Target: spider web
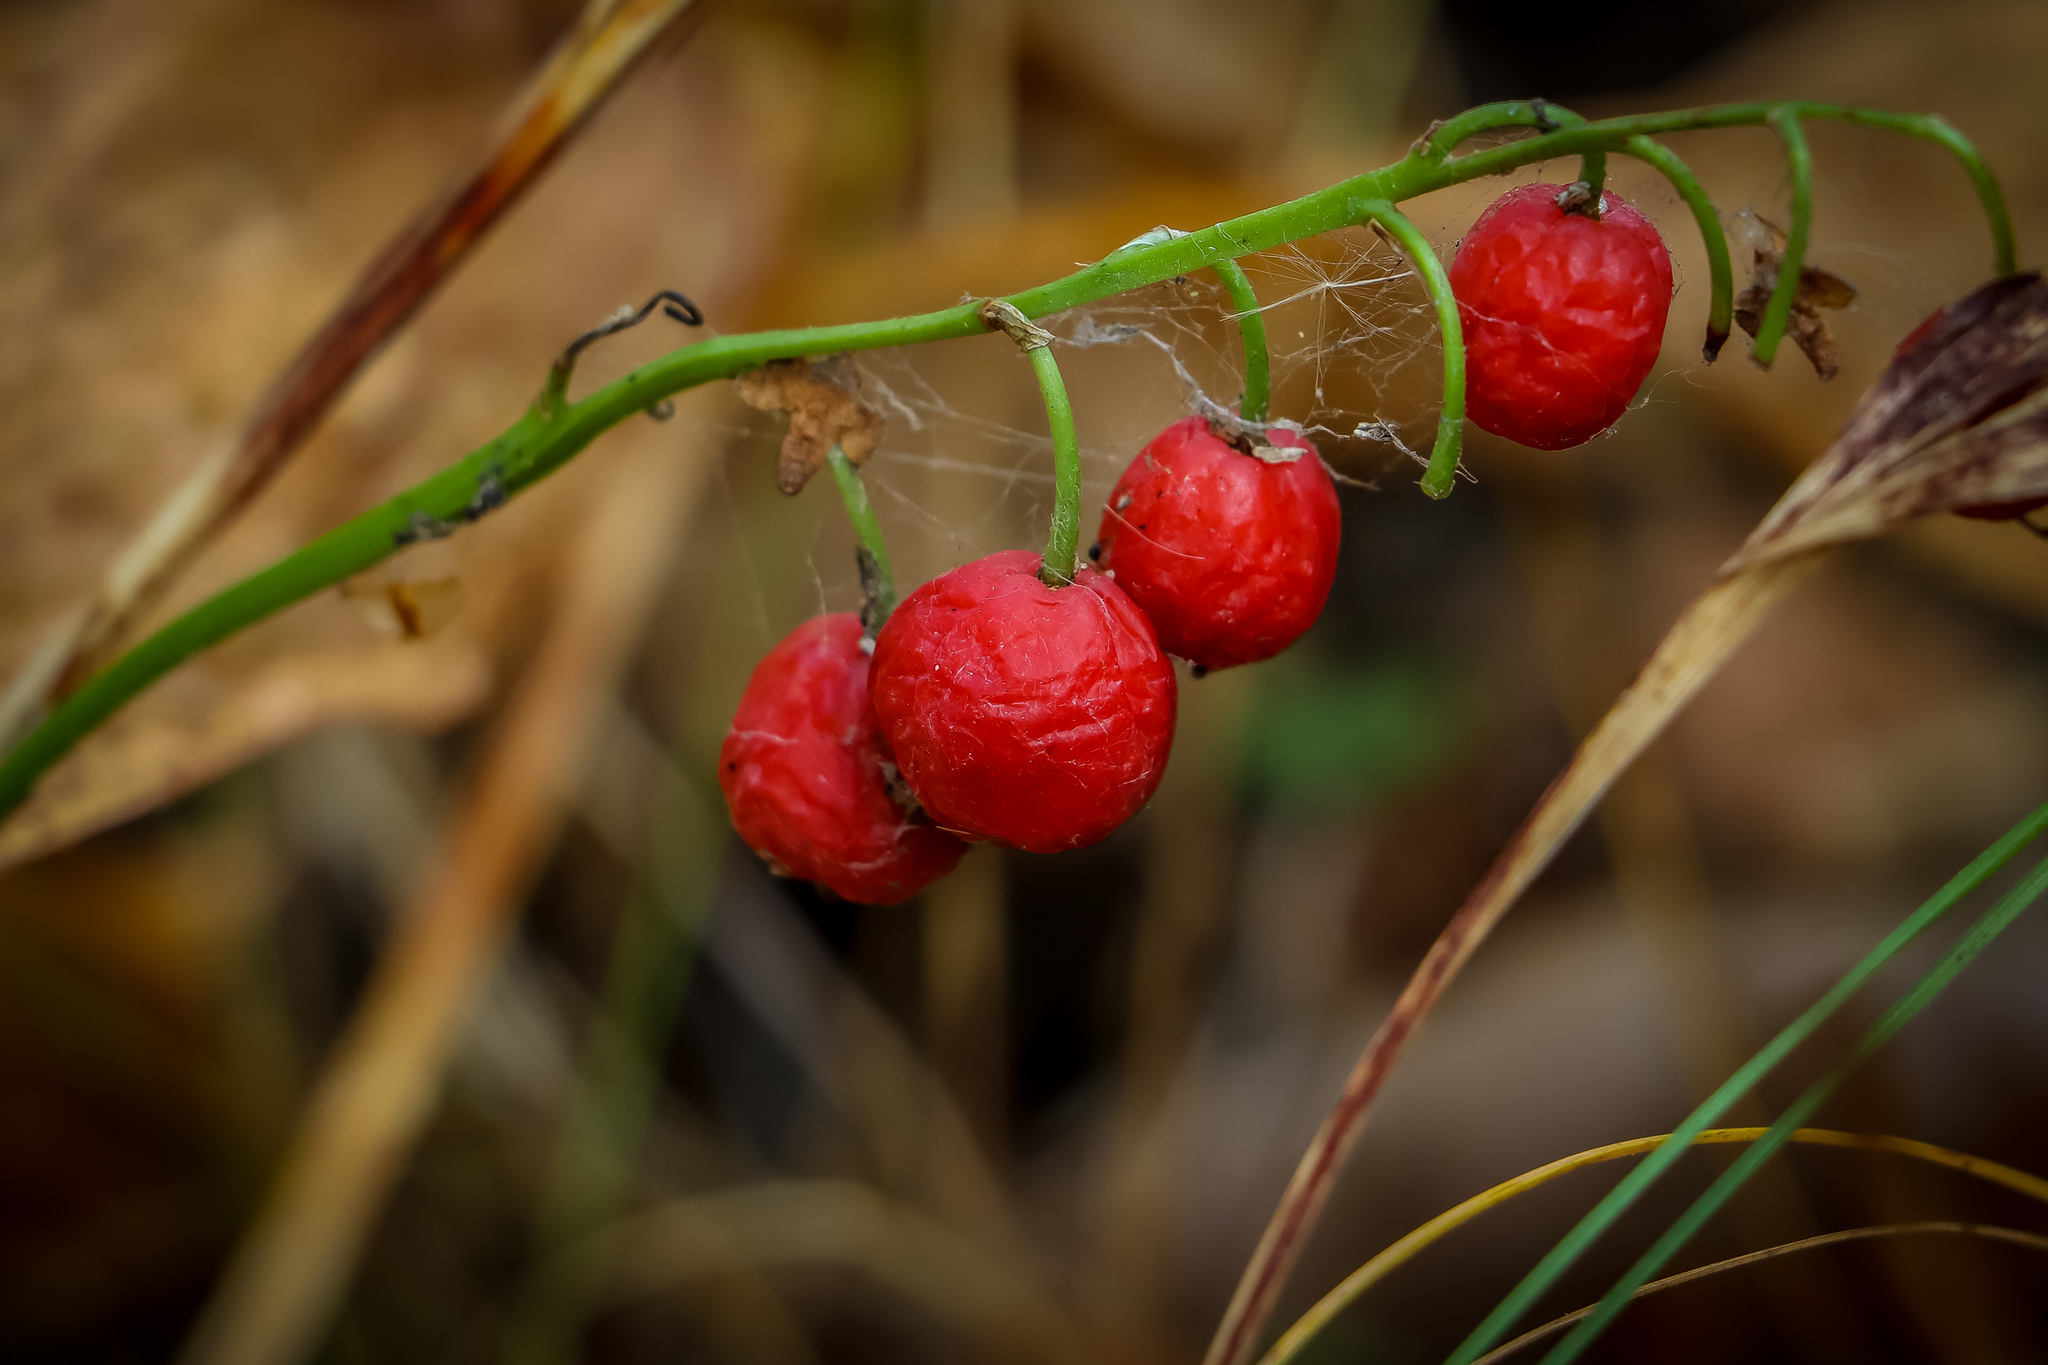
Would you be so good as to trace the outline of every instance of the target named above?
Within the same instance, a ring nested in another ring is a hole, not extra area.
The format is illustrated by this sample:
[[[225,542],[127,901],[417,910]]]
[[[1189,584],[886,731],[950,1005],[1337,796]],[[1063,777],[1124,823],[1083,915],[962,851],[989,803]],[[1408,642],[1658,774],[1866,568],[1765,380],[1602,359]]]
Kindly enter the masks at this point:
[[[1271,421],[1310,436],[1339,481],[1388,491],[1412,481],[1427,458],[1442,401],[1441,358],[1431,300],[1402,251],[1373,230],[1345,229],[1244,259],[1267,329],[1272,382]],[[1053,502],[1052,452],[1043,407],[1027,361],[998,336],[857,354],[865,398],[888,419],[882,444],[863,469],[869,493],[889,539],[899,592],[988,552],[1043,546]],[[1236,411],[1244,384],[1242,347],[1233,304],[1214,274],[1204,271],[1037,320],[1050,331],[1074,407],[1083,472],[1082,545],[1092,541],[1107,491],[1133,457],[1165,426],[1187,415]],[[779,512],[749,518],[754,484],[765,486],[782,423],[764,416],[747,422],[728,468],[728,495],[756,575],[793,552],[804,561],[809,611],[852,610],[859,602],[851,535],[830,479],[821,478]],[[1512,182],[1561,178],[1556,163],[1442,192],[1452,229],[1435,246],[1447,256],[1455,235]],[[1686,221],[1686,210],[1659,176],[1632,166],[1615,168],[1618,187],[1671,233]],[[757,581],[748,591],[764,649],[802,617],[767,601]],[[1687,364],[1663,370],[1636,402],[1660,402],[1659,385],[1686,382]]]
[[[996,549],[1042,547],[1053,504],[1052,450],[1040,396],[1024,358],[996,337],[858,354],[864,398],[888,419],[882,444],[863,468],[869,494],[887,534],[900,591]],[[1338,479],[1368,485],[1426,451],[1441,398],[1440,361],[1428,297],[1401,253],[1369,231],[1355,229],[1246,260],[1268,334],[1272,383],[1271,422],[1309,435]],[[1083,546],[1092,538],[1108,488],[1150,438],[1182,416],[1236,412],[1243,389],[1243,353],[1233,304],[1219,282],[1203,271],[1045,318],[1074,407],[1083,472]],[[786,523],[764,534],[800,540],[816,610],[848,610],[858,602],[849,531],[828,477],[788,504]],[[727,479],[754,482],[751,471],[771,469],[781,423],[770,417],[745,426]],[[758,567],[781,550],[754,543],[744,555]],[[745,490],[728,489],[735,513],[751,501]]]

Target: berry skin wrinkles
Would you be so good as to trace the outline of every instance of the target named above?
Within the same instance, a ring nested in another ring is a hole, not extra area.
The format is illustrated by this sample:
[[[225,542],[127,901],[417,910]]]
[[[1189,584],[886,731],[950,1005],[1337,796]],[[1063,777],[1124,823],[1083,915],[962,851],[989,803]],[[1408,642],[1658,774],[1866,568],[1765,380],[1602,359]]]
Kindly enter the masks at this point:
[[[1293,460],[1268,460],[1246,453],[1219,435],[1207,419],[1194,415],[1167,428],[1134,459],[1112,492],[1099,530],[1100,564],[1150,617],[1165,651],[1211,670],[1268,659],[1290,645],[1319,616],[1335,579],[1342,518],[1331,480],[1312,444],[1295,432],[1275,426],[1256,439],[1274,448],[1303,452]]]
[[[874,710],[904,778],[936,823],[951,831],[1032,852],[1054,852],[1096,843],[1134,814],[1157,788],[1170,748],[1177,705],[1173,670],[1144,614],[1114,582],[1084,566],[1070,585],[1054,590],[1039,581],[1040,555],[1007,550],[936,577],[909,595],[893,613],[876,642],[870,686]]]
[[[1537,449],[1561,449],[1583,443],[1617,421],[1656,361],[1673,291],[1670,258],[1654,226],[1628,202],[1609,190],[1599,219],[1563,211],[1554,203],[1563,186],[1531,183],[1504,194],[1476,221],[1461,242],[1448,272],[1464,331],[1468,372],[1467,414],[1480,428]]]
[[[746,843],[790,875],[815,881],[848,901],[883,905],[903,901],[951,870],[966,850],[963,843],[929,824],[911,820],[891,796],[884,768],[886,756],[868,699],[869,660],[861,648],[861,622],[851,613],[838,613],[813,619],[789,634],[756,667],[720,751],[719,778],[736,828]]]

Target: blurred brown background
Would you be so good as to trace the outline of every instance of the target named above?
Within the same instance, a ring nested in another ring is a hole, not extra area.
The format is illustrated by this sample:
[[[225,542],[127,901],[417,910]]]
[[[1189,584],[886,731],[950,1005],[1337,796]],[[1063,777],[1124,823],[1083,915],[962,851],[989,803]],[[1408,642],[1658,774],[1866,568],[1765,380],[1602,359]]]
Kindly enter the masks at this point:
[[[1349,435],[1373,421],[1426,449],[1437,358],[1414,278],[1363,233],[1269,255],[1252,274],[1274,309],[1278,413],[1319,425],[1346,486],[1342,575],[1322,623],[1287,657],[1183,685],[1178,747],[1161,795],[1104,845],[1053,859],[981,850],[919,903],[858,910],[773,879],[725,830],[709,761],[754,659],[807,615],[856,603],[849,537],[829,487],[774,492],[775,425],[716,388],[684,396],[674,421],[629,423],[507,511],[251,631],[167,679],[56,772],[0,850],[0,1359],[128,1362],[177,1357],[392,942],[465,886],[515,912],[502,946],[485,934],[449,1064],[427,1066],[425,1120],[306,1339],[322,1360],[1194,1360],[1338,1080],[1423,948],[1670,620],[1832,431],[1902,334],[1989,270],[1989,240],[1962,176],[1932,148],[1820,126],[1813,259],[1862,290],[1836,324],[1846,368],[1826,387],[1794,355],[1758,373],[1740,337],[1713,368],[1698,362],[1706,270],[1690,220],[1660,180],[1617,166],[1615,181],[1665,227],[1682,279],[1663,365],[1614,435],[1555,456],[1470,437],[1475,483],[1432,505],[1392,446]],[[678,287],[724,332],[888,316],[1047,280],[1160,223],[1191,229],[1397,158],[1430,120],[1482,100],[1543,94],[1593,115],[1778,95],[1942,112],[2004,176],[2028,265],[2048,246],[2047,10],[2030,3],[1669,6],[1389,0],[712,0],[677,28],[446,288],[376,361],[286,474],[178,586],[170,609],[193,602],[487,440],[522,411],[561,344],[623,302]],[[1940,882],[2042,797],[2048,765],[2048,548],[2016,526],[1947,520],[1852,554],[1778,612],[1483,950],[1396,1075],[1281,1309],[1285,1321],[1393,1237],[1488,1184],[1585,1146],[1662,1131]],[[0,27],[0,665],[12,669],[236,420],[368,259],[470,156],[579,7],[557,0],[4,0]],[[1602,1360],[2048,1360],[2048,1266],[2028,1250],[1931,1239],[1820,1251],[1704,1282],[1631,1311],[1594,1353]],[[1036,391],[1007,347],[977,340],[863,361],[892,425],[869,476],[905,584],[1042,534],[1051,480]],[[2048,1173],[2048,923],[2024,921],[1822,1115],[1829,1126],[1908,1135]],[[1202,276],[1057,322],[1082,433],[1091,509],[1130,454],[1202,389],[1234,396],[1235,338]],[[1507,1206],[1426,1253],[1330,1330],[1317,1360],[1439,1359],[1613,1177],[1590,1172]],[[1689,1253],[1706,1260],[1836,1227],[1927,1217],[2044,1226],[2038,1207],[1884,1157],[1811,1150],[1782,1159]],[[1741,243],[1786,206],[1784,166],[1766,133],[1677,137]],[[1698,1156],[1557,1294],[1558,1311],[1588,1301],[1719,1167]],[[1764,1088],[1757,1115],[1792,1097],[1884,1003],[1873,997]],[[680,342],[658,319],[590,352],[578,392]],[[1412,206],[1442,251],[1502,186],[1495,181]],[[580,1075],[594,1078],[599,1137],[563,1147]],[[581,1282],[548,1268],[610,1236]],[[423,608],[424,639],[397,631],[392,594]]]

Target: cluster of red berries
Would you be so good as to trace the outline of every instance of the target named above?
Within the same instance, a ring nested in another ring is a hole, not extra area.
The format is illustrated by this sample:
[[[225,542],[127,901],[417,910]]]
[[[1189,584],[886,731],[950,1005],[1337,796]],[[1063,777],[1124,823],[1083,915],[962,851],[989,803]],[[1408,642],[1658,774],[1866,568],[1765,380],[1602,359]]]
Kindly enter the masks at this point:
[[[1132,817],[1159,786],[1177,715],[1173,654],[1206,671],[1267,658],[1287,647],[1317,618],[1334,580],[1341,519],[1333,483],[1312,445],[1278,426],[1253,435],[1198,416],[1172,425],[1139,454],[1113,491],[1089,565],[1058,588],[1041,581],[1039,554],[1002,551],[937,577],[906,597],[865,652],[859,620],[848,612],[806,622],[755,669],[721,751],[720,779],[741,837],[785,872],[816,881],[849,901],[898,902],[951,870],[970,839],[1052,853],[1096,843]]]
[[[1316,620],[1333,585],[1341,526],[1336,490],[1314,446],[1291,428],[1193,416],[1171,425],[1140,452],[1112,490],[1089,566],[1056,588],[1041,580],[1041,557],[1023,550],[997,553],[932,579],[896,608],[866,653],[858,619],[847,613],[808,622],[777,646],[754,672],[721,753],[721,781],[741,837],[781,868],[856,902],[898,902],[948,872],[972,839],[1043,853],[1096,843],[1132,816],[1157,789],[1171,745],[1177,697],[1171,654],[1204,671],[1264,660],[1284,650]],[[1612,423],[1631,400],[1655,357],[1671,292],[1671,264],[1653,227],[1615,195],[1593,216],[1563,210],[1554,185],[1511,191],[1474,225],[1451,268],[1467,335],[1473,419],[1482,427],[1546,449],[1579,443]]]

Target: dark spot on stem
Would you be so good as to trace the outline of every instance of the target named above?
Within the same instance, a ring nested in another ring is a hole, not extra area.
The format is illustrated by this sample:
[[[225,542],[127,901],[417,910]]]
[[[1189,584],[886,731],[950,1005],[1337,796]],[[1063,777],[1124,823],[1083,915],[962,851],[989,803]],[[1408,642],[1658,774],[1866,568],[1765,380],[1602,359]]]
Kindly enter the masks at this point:
[[[454,527],[429,513],[415,510],[409,514],[405,524],[392,533],[394,546],[401,548],[416,543],[441,539],[452,534]]]
[[[479,475],[476,493],[460,514],[460,519],[466,522],[473,522],[509,501],[509,492],[504,482],[502,466],[494,464],[485,468]]]

